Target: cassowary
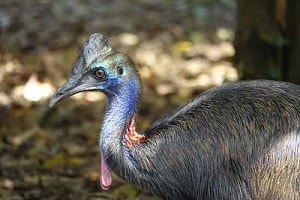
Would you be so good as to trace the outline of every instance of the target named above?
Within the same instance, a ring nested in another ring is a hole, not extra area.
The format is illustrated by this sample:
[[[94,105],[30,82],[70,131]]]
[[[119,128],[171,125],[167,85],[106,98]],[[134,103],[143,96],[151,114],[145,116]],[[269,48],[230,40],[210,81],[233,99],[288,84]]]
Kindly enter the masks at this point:
[[[141,80],[134,63],[128,56],[112,49],[105,37],[100,34],[92,34],[84,44],[70,76],[68,81],[55,92],[49,103],[50,107],[62,100],[76,93],[84,91],[98,90],[104,93],[108,99],[108,103],[100,135],[101,169],[101,185],[103,189],[108,189],[112,181],[109,170],[113,171],[119,176],[128,181],[165,199],[181,199],[186,200],[200,199],[211,200],[234,199],[238,200],[261,199],[275,200],[284,199],[292,200],[300,199],[300,86],[288,83],[263,80],[251,81],[244,81],[228,84],[206,91],[185,105],[162,117],[147,128],[139,132],[135,131],[135,119],[141,92]]]

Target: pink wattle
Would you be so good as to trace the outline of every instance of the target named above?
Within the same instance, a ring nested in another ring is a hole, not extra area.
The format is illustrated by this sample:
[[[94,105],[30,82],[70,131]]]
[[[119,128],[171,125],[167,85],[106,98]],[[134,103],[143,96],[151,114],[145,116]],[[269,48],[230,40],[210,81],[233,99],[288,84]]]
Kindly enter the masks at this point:
[[[101,177],[100,184],[102,189],[104,190],[108,190],[112,183],[112,178],[109,170],[105,159],[102,152],[101,153],[101,168],[100,166],[101,173],[100,171]]]

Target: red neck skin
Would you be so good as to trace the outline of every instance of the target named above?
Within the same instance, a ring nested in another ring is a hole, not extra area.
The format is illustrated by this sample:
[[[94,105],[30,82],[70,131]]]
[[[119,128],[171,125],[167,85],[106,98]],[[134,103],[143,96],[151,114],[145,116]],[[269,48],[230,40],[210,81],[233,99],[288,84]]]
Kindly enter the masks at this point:
[[[140,134],[135,131],[135,118],[133,117],[130,122],[128,128],[126,130],[125,136],[126,144],[127,148],[130,148],[135,145],[140,144],[146,140],[146,139],[145,135]]]

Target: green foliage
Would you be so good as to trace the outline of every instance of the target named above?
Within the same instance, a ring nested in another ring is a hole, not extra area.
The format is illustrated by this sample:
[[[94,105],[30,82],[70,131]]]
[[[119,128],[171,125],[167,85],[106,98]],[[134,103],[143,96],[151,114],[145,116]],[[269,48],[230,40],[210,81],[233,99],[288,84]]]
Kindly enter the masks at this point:
[[[191,40],[193,43],[202,42],[207,40],[207,36],[202,33],[203,32],[195,31],[190,31],[189,34],[189,36]]]
[[[246,69],[244,64],[242,63],[244,62],[240,62],[237,66],[238,73],[238,77],[243,78],[246,76]]]
[[[136,187],[131,184],[124,184],[117,188],[119,189],[117,191],[116,189],[113,196],[117,199],[133,199],[137,197],[138,195],[138,191]]]
[[[273,44],[276,46],[280,47],[285,46],[289,44],[289,42],[288,38],[285,37],[281,35],[277,35],[277,36],[273,38],[272,43]]]
[[[58,153],[49,159],[44,162],[43,167],[46,169],[51,169],[57,166],[66,165],[64,164],[71,165],[77,165],[82,164],[82,160],[80,158],[76,157],[72,157],[68,158],[62,153]]]
[[[273,66],[275,65],[271,65],[267,67],[267,74],[269,78],[269,79],[276,80],[280,80],[282,79],[282,75],[279,67]]]
[[[263,70],[266,77],[264,78],[267,79],[276,80],[280,80],[282,79],[282,75],[281,72],[280,67],[276,66],[277,65],[273,62],[269,61],[270,62],[266,62],[266,66]],[[240,62],[237,66],[238,72],[238,76],[242,79],[247,79],[251,78],[251,74],[250,76],[249,72],[243,63],[244,62]]]

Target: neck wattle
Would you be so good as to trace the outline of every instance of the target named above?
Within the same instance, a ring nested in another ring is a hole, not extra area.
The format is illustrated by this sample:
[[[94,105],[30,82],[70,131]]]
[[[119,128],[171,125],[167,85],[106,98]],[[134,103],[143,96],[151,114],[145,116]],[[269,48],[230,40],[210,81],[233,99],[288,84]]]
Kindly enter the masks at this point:
[[[111,91],[107,92],[108,104],[104,119],[102,128],[101,133],[100,143],[101,155],[101,185],[103,189],[108,189],[111,184],[111,177],[109,171],[109,167],[115,171],[125,171],[129,164],[133,164],[137,169],[137,163],[135,159],[131,154],[130,149],[133,145],[140,143],[146,138],[142,135],[138,134],[135,130],[135,115],[140,94],[139,87],[136,82],[132,82],[132,83],[116,89],[115,91]]]
[[[124,136],[125,140],[126,148],[129,149],[133,146],[142,143],[146,139],[145,135],[139,133],[135,131],[135,118],[133,117],[130,122],[128,127],[127,128]]]

